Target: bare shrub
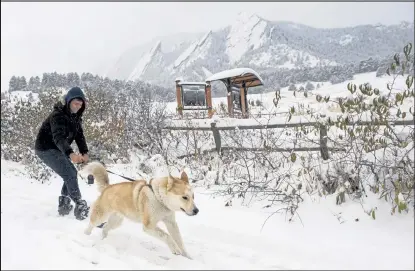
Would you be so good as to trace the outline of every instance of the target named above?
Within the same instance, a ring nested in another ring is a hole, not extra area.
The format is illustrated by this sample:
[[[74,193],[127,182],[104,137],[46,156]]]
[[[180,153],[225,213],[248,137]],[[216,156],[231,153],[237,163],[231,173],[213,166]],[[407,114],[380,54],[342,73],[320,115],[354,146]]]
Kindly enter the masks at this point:
[[[414,101],[413,76],[407,73],[405,67],[413,66],[411,51],[411,45],[406,45],[403,57],[396,56],[388,72],[396,71],[393,81],[382,89],[374,89],[368,83],[357,86],[353,84],[348,84],[349,96],[332,98],[324,97],[305,91],[302,95],[315,97],[318,103],[326,103],[330,107],[338,106],[340,115],[327,112],[321,113],[303,104],[291,107],[286,119],[287,126],[277,129],[242,130],[238,129],[221,131],[221,148],[218,153],[213,149],[206,147],[214,145],[213,137],[202,137],[203,131],[195,132],[198,144],[190,140],[180,142],[183,150],[187,150],[202,158],[181,163],[181,166],[193,164],[199,167],[200,176],[204,178],[204,183],[210,186],[218,194],[228,197],[228,203],[233,198],[241,198],[248,203],[254,200],[269,200],[267,207],[277,202],[284,205],[283,209],[293,217],[301,201],[303,193],[320,196],[333,195],[337,204],[343,204],[348,198],[363,202],[369,190],[391,203],[392,213],[406,211],[409,205],[414,199],[414,127],[413,123],[414,109],[413,105]],[[323,138],[330,149],[328,158],[324,158],[311,147],[321,144],[322,137],[320,134],[323,128],[328,132]],[[190,138],[190,132],[175,131],[175,138]],[[406,86],[402,89],[394,86],[399,78],[404,80]],[[287,125],[295,119],[304,124],[293,128]],[[277,90],[274,103],[277,108],[281,98],[280,94]],[[394,125],[402,120],[409,120],[413,121],[399,126]],[[367,213],[376,218],[374,209]],[[303,151],[293,151],[297,148]],[[202,146],[206,146],[204,153]]]

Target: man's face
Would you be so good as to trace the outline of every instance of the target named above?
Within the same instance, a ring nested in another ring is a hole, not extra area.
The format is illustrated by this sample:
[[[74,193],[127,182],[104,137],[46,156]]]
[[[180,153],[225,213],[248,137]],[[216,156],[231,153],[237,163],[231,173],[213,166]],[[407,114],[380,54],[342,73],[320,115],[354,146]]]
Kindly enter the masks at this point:
[[[82,104],[83,106],[83,101],[80,99],[76,98],[72,100],[71,101],[69,105],[70,109],[72,113],[77,113],[80,108],[81,110]]]

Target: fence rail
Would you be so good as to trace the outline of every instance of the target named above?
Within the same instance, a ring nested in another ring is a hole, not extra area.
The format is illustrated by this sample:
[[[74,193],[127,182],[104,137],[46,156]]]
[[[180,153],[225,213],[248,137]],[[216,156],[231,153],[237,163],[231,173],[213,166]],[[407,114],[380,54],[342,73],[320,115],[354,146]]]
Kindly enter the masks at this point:
[[[299,152],[304,151],[320,151],[322,158],[325,160],[329,159],[329,151],[343,151],[345,149],[328,147],[327,144],[327,126],[319,122],[289,123],[280,124],[258,125],[225,126],[217,128],[216,123],[212,122],[210,127],[196,127],[182,126],[178,127],[174,126],[167,126],[163,128],[166,130],[199,131],[212,131],[216,148],[203,151],[202,153],[216,152],[220,153],[223,151],[233,150],[238,151],[256,151],[279,152],[290,152],[295,151]],[[228,131],[237,129],[241,130],[256,129],[288,128],[302,127],[302,126],[312,126],[319,127],[320,134],[319,147],[288,148],[252,148],[230,147],[222,147],[220,131]],[[389,125],[394,126],[398,126],[415,125],[414,119],[412,120],[404,120],[389,122]],[[358,122],[350,122],[345,125],[350,126],[361,125],[366,126],[373,124],[378,125],[382,125],[383,123],[368,121],[360,121]],[[180,158],[195,156],[199,154],[190,154],[188,155],[184,155],[177,157]]]
[[[259,125],[261,124],[255,125],[251,125],[229,126],[217,127],[215,123],[211,123],[211,127],[200,127],[178,126],[167,126],[162,129],[169,130],[186,130],[190,131],[193,130],[204,131],[208,131],[212,130],[212,125],[214,125],[217,130],[233,130],[237,129],[241,130],[254,129],[261,129],[284,128],[290,128],[304,126],[319,126],[322,124],[319,122],[306,122],[302,123],[300,122],[298,123],[285,123],[277,124]],[[388,122],[393,126],[414,125],[414,120],[401,120],[403,121]],[[351,122],[346,124],[347,126],[362,125],[378,124],[371,121],[362,121],[360,122]]]

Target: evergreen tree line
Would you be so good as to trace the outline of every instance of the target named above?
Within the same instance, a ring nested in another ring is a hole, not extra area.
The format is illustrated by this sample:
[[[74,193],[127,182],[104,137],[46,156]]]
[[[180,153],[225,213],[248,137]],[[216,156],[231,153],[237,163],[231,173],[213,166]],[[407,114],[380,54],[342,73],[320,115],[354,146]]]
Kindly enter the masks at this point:
[[[43,73],[42,79],[38,76],[33,76],[27,81],[25,76],[12,76],[9,82],[9,92],[18,91],[30,91],[36,93],[54,88],[61,88],[68,89],[74,86],[78,86],[84,89],[92,89],[105,88],[110,91],[114,91],[119,92],[125,90],[130,90],[136,88],[145,88],[149,91],[154,92],[155,95],[163,101],[171,101],[175,98],[174,81],[171,88],[172,89],[149,84],[141,81],[128,81],[115,79],[115,80],[89,73],[82,73],[80,77],[78,73],[73,72],[65,74],[59,74],[56,72],[51,73]]]

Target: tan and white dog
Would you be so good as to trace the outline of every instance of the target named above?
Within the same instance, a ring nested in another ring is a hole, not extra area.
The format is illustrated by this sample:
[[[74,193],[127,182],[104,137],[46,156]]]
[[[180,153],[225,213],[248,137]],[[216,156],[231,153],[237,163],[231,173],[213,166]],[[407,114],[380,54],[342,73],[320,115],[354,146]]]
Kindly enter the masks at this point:
[[[139,180],[132,182],[124,182],[110,185],[107,171],[101,163],[97,162],[91,162],[83,169],[93,175],[99,191],[101,193],[97,200],[93,203],[90,214],[90,223],[84,234],[90,235],[93,229],[104,222],[108,222],[104,225],[102,232],[102,238],[107,237],[109,231],[118,227],[122,224],[124,218],[127,218],[135,222],[142,223],[144,232],[166,243],[173,254],[184,256],[190,258],[184,247],[182,239],[175,217],[175,212],[182,211],[191,216],[196,215],[199,211],[194,202],[194,194],[188,180],[187,174],[183,171],[180,178],[176,178],[170,175],[165,177],[151,179],[148,185],[145,180]],[[167,233],[157,226],[158,221],[163,221],[169,233]]]

